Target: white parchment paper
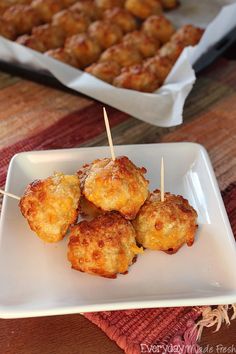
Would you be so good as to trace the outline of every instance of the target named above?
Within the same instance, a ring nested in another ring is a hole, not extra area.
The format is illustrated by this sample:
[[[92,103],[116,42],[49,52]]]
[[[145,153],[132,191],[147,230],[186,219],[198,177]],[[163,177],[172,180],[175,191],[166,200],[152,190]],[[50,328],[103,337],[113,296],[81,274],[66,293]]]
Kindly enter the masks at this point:
[[[114,107],[131,115],[137,118],[157,126],[166,127],[176,126],[182,123],[183,117],[183,108],[185,100],[191,90],[196,78],[192,66],[199,57],[231,30],[236,26],[236,1],[225,0],[195,1],[182,0],[179,8],[167,14],[167,15],[178,27],[183,24],[190,23],[207,28],[198,46],[185,48],[166,80],[164,85],[154,93],[145,93],[124,89],[114,87],[86,73],[55,60],[42,54],[0,37],[0,59],[12,63],[19,63],[33,69],[47,71],[54,75],[58,80],[66,86]]]

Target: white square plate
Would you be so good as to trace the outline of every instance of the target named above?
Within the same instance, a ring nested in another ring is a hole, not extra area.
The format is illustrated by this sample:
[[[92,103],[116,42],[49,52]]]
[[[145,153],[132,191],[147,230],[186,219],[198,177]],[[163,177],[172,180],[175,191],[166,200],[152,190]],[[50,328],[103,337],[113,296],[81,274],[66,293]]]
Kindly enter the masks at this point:
[[[199,228],[194,245],[190,248],[184,245],[174,256],[159,252],[146,250],[143,255],[138,256],[138,260],[130,269],[128,275],[120,275],[114,280],[93,276],[72,270],[67,259],[67,238],[57,244],[46,244],[36,237],[30,230],[25,219],[21,215],[17,201],[10,198],[4,198],[1,218],[0,237],[0,318],[11,318],[63,314],[94,311],[155,307],[225,304],[236,302],[236,249],[234,240],[212,167],[205,149],[199,145],[190,143],[117,146],[115,150],[117,155],[126,155],[137,165],[146,167],[151,190],[158,187],[160,175],[159,171],[161,155],[165,158],[166,182],[166,190],[185,196],[198,212]],[[55,171],[61,171],[65,173],[75,173],[83,164],[109,155],[109,147],[97,147],[20,153],[13,158],[10,164],[6,186],[7,190],[18,195],[22,194],[27,184],[35,179],[47,177]]]

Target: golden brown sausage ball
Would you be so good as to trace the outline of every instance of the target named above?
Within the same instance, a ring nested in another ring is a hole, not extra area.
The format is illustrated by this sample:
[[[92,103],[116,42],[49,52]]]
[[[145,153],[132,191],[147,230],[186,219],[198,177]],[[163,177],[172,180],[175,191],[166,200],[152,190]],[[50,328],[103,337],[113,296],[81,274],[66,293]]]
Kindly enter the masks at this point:
[[[170,253],[175,253],[185,242],[189,246],[193,245],[195,233],[197,228],[196,220],[197,222],[197,214],[193,207],[189,205],[188,201],[181,196],[177,196],[169,193],[165,193],[165,199],[162,203],[160,196],[160,191],[156,190],[151,194],[149,198],[141,208],[136,218],[133,223],[137,236],[137,242],[146,248],[154,250],[161,250]]]
[[[166,57],[161,57],[157,55],[157,56],[148,59],[143,63],[144,68],[152,72],[158,79],[161,85],[163,83],[171,70],[173,66],[173,64],[170,59],[169,59]]]
[[[148,18],[143,24],[142,28],[145,33],[149,36],[160,41],[161,43],[165,43],[169,41],[175,30],[172,24],[166,17],[162,16],[153,15]]]
[[[115,78],[113,82],[113,85],[117,87],[123,88],[130,89],[143,92],[152,92],[156,90],[160,87],[160,84],[158,79],[157,76],[150,71],[146,69],[141,65],[135,65],[137,66],[133,66],[126,68],[123,69],[120,75]]]
[[[133,31],[137,28],[137,22],[135,18],[130,12],[125,9],[121,8],[112,8],[114,9],[109,9],[105,11],[104,18],[107,20],[115,24],[120,27],[123,32],[126,33]]]
[[[204,30],[202,29],[189,24],[190,25],[186,25],[182,26],[178,31],[177,29],[176,33],[172,36],[171,41],[174,42],[179,43],[185,47],[188,46],[193,46],[197,44],[200,40],[204,32]]]
[[[69,54],[69,53],[64,50],[64,48],[56,48],[58,49],[53,49],[46,52],[45,55],[49,56],[55,59],[60,61],[77,68],[79,67],[79,65],[76,59]]]
[[[179,1],[177,0],[161,0],[162,7],[166,10],[170,10],[174,9],[179,6]]]
[[[83,195],[91,202],[98,207],[105,211],[119,211],[126,219],[134,219],[141,206],[147,198],[148,194],[148,182],[144,177],[145,169],[137,168],[127,157],[123,156],[115,159],[115,162],[109,158],[95,161],[89,165],[84,166],[84,168],[77,172],[80,178],[81,176],[81,184]]]
[[[141,63],[142,59],[142,57],[140,53],[135,47],[125,43],[120,43],[109,48],[101,54],[100,60],[101,62],[106,61],[114,61],[120,65],[121,67],[125,67]]]
[[[63,30],[60,27],[51,25],[52,24],[46,24],[33,28],[32,33],[34,36],[42,42],[47,50],[52,49],[58,48],[63,46],[65,38],[65,34]]]
[[[40,24],[40,20],[36,11],[31,7],[27,5],[16,5],[7,9],[2,17],[6,20],[14,27],[16,34],[20,35],[21,34],[29,33],[32,29],[33,27],[38,25]]]
[[[106,49],[117,43],[121,41],[123,35],[121,30],[117,25],[107,21],[98,21],[94,22],[89,26],[88,33],[90,37],[95,39],[102,49]]]
[[[96,20],[102,17],[102,13],[101,9],[98,8],[93,0],[85,0],[77,2],[71,7],[72,12],[73,11],[76,12],[83,13],[93,21],[94,20]]]
[[[145,19],[152,15],[160,15],[162,12],[162,8],[161,4],[159,0],[126,0],[125,4],[125,8],[129,11],[134,15],[142,19]]]
[[[86,15],[82,13],[75,12],[72,10],[66,9],[59,12],[53,16],[52,23],[53,25],[58,26],[62,29],[63,29],[66,34],[66,36],[71,36],[75,34],[82,33],[86,31],[90,23],[89,19]]]
[[[125,36],[124,37],[122,42],[136,47],[144,58],[153,57],[156,53],[157,55],[158,50],[160,47],[160,42],[148,36],[142,31],[135,31],[130,33],[129,33]]]
[[[105,10],[110,9],[115,7],[119,7],[120,8],[124,7],[125,0],[95,0],[95,2],[96,6],[102,10]]]
[[[130,222],[126,220],[116,213],[108,213],[97,217],[91,221],[83,221],[73,227],[70,231],[70,237],[68,247],[68,259],[71,263],[73,269],[95,275],[97,275],[109,278],[116,278],[118,273],[127,274],[129,266],[135,261],[137,255],[144,251],[136,245],[134,228]]]
[[[33,0],[31,6],[34,8],[38,15],[41,20],[46,23],[51,21],[54,14],[55,14],[60,11],[64,8],[64,5],[62,1],[60,0]]]
[[[23,35],[19,37],[18,37],[16,41],[18,43],[32,49],[42,53],[46,51],[46,47],[44,46],[43,42],[41,42],[39,38],[38,38],[33,35]]]
[[[12,24],[8,21],[2,18],[0,18],[0,36],[2,36],[8,39],[13,40],[16,36],[15,30]]]
[[[91,74],[91,75],[95,76],[100,79],[109,83],[112,83],[115,77],[118,76],[121,70],[120,65],[115,62],[99,62],[91,65],[85,69],[86,72]]]
[[[77,0],[62,0],[62,2],[65,8],[67,8],[71,6],[77,2]]]
[[[159,52],[158,53],[159,56],[162,57],[168,58],[172,63],[175,63],[178,58],[183,50],[184,48],[182,44],[177,42],[173,42],[172,41],[168,42],[160,48]]]
[[[79,66],[84,68],[85,67],[96,61],[99,57],[101,52],[101,49],[99,45],[95,40],[84,33],[84,34],[75,35],[71,37],[67,38],[67,39],[65,43],[65,50],[68,52],[78,60]]]
[[[47,242],[56,242],[62,239],[65,235],[70,225],[76,222],[78,214],[78,207],[80,196],[80,183],[78,177],[74,175],[65,175],[61,173],[56,174],[43,180],[37,180],[30,184],[27,188],[19,203],[20,209],[23,215],[27,220],[32,231],[33,231],[43,240]]]

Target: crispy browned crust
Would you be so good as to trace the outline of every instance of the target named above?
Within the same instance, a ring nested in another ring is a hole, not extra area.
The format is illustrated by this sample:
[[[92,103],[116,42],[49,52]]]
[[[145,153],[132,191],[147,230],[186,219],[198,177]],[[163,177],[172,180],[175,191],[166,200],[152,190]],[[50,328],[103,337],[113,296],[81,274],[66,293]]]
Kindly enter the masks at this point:
[[[87,16],[93,21],[98,19],[102,17],[103,11],[97,7],[94,1],[92,0],[82,0],[84,1],[76,2],[72,7],[71,5],[71,10],[74,12],[83,13]]]
[[[61,28],[62,28],[64,32],[65,30],[66,36],[71,36],[75,34],[86,32],[90,23],[90,19],[83,13],[79,13],[75,11],[68,9],[64,9],[53,16],[52,24]]]
[[[143,92],[152,92],[158,89],[160,86],[159,80],[155,74],[149,70],[148,70],[141,65],[136,65],[128,68],[124,68],[119,76],[116,77],[113,82],[113,85],[117,87],[123,88],[130,89]]]
[[[55,14],[63,9],[65,5],[62,0],[33,0],[31,5],[33,9],[37,12],[38,16],[41,20],[41,21],[46,22],[46,23],[51,21],[54,14]]]
[[[144,177],[145,169],[136,167],[127,157],[123,156],[121,157],[117,157],[115,162],[108,158],[100,160],[95,160],[92,164],[84,166],[78,173],[81,183],[82,192],[87,199],[98,207],[105,211],[110,211],[114,210],[120,212],[126,219],[134,219],[142,204],[144,203],[148,196],[148,182]]]
[[[41,41],[47,50],[59,48],[59,47],[63,46],[65,38],[65,33],[62,28],[59,27],[51,24],[46,24],[44,25],[38,26],[33,28],[32,33],[37,39]]]
[[[120,65],[115,62],[98,62],[100,63],[95,63],[86,68],[85,71],[90,74],[95,76],[100,79],[109,83],[112,83],[115,77],[118,76],[121,70]]]
[[[83,221],[71,228],[70,233],[70,237],[68,247],[68,260],[71,262],[72,268],[84,272],[109,278],[116,278],[118,273],[126,274],[130,265],[134,262],[136,254],[141,253],[143,250],[138,248],[135,241],[135,232],[131,223],[123,218],[117,213],[107,213],[102,215],[101,215],[91,221]]]
[[[175,43],[178,43],[185,47],[190,45],[193,46],[197,44],[200,40],[204,32],[204,29],[197,27],[194,26],[190,24],[188,24],[181,27],[181,28],[177,30],[175,34],[171,37],[171,41]]]
[[[165,43],[169,41],[175,30],[171,22],[165,16],[161,15],[153,15],[146,19],[142,26],[142,30],[150,37],[160,41],[161,43]]]
[[[156,39],[151,38],[142,31],[132,31],[134,32],[129,33],[123,38],[122,42],[133,46],[139,51],[141,55],[145,58],[151,57],[155,55],[160,47],[160,42]]]
[[[104,11],[104,10],[111,9],[115,7],[122,8],[124,6],[125,0],[95,0],[95,3],[97,7]]]
[[[105,50],[100,57],[99,61],[103,62],[104,61],[114,61],[118,63],[121,67],[127,67],[133,65],[138,64],[142,62],[142,57],[140,53],[136,48],[135,46],[125,43],[119,43]]]
[[[156,0],[127,0],[125,3],[125,8],[129,11],[134,15],[144,20],[148,17],[152,15],[160,15],[162,12],[162,6],[160,1]]]
[[[18,37],[16,42],[27,47],[40,52],[45,52],[46,50],[46,48],[41,40],[33,35],[23,35],[19,37]]]
[[[11,40],[13,40],[15,38],[16,34],[14,27],[10,22],[2,18],[0,18],[0,35]]]
[[[78,215],[78,207],[80,196],[80,191],[79,180],[77,176],[71,176],[60,174],[56,174],[43,180],[37,180],[28,185],[25,192],[20,201],[19,206],[23,216],[26,218],[31,229],[33,231],[42,239],[47,242],[56,242],[62,239],[65,235],[70,225],[76,222]]]
[[[135,18],[130,12],[125,9],[120,8],[116,8],[118,7],[107,10],[104,14],[104,18],[110,21],[120,27],[123,32],[123,33],[127,33],[133,31],[137,29],[137,22]]]
[[[197,214],[193,207],[189,203],[186,199],[179,195],[174,195],[169,193],[165,193],[165,201],[161,202],[159,190],[155,190],[141,208],[136,218],[133,222],[137,236],[137,242],[146,248],[149,248],[155,250],[161,250],[169,254],[175,254],[185,243],[189,246],[193,245],[196,229],[197,231]]]
[[[119,26],[118,26],[114,23],[109,22],[109,21],[104,20],[102,21],[96,21],[94,22],[89,26],[88,33],[91,37],[95,39],[102,49],[106,49],[112,46],[121,41],[123,35],[122,31]]]
[[[171,70],[173,66],[173,64],[171,60],[166,57],[161,57],[157,55],[157,56],[148,59],[143,63],[144,68],[150,71],[157,76],[158,79],[161,85],[163,83]]]
[[[45,55],[47,55],[55,59],[63,62],[67,64],[78,68],[79,66],[79,65],[76,59],[67,52],[62,48],[56,48],[58,49],[53,49],[46,52]]]

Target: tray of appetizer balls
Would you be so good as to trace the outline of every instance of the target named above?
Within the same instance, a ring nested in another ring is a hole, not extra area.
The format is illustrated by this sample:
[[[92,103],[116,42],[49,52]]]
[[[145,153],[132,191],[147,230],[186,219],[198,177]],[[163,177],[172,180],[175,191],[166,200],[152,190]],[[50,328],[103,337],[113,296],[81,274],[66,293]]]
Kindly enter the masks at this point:
[[[73,66],[115,86],[145,92],[152,92],[158,89],[162,84],[184,48],[190,45],[196,45],[202,36],[203,30],[191,25],[186,25],[176,30],[173,24],[165,16],[163,11],[172,9],[178,6],[178,1],[153,0],[149,1],[133,0],[82,0],[78,1],[72,0],[23,0],[10,7],[11,1],[2,4],[0,25],[0,34],[25,46]]]

